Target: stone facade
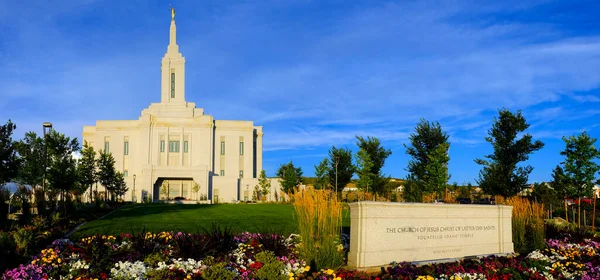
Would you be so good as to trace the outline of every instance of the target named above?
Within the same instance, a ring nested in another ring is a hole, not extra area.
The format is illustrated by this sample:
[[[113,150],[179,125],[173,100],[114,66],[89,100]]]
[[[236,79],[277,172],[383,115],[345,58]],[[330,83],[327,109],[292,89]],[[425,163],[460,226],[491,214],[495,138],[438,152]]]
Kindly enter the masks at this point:
[[[189,199],[206,198],[211,201],[216,198],[221,202],[230,202],[244,199],[245,189],[252,190],[262,169],[262,126],[255,126],[252,121],[215,120],[212,116],[204,114],[203,108],[196,108],[195,103],[185,101],[185,59],[179,51],[179,47],[176,42],[176,24],[173,18],[170,27],[170,42],[161,63],[161,103],[153,103],[141,112],[139,119],[133,120],[97,121],[95,126],[83,126],[83,141],[97,150],[113,153],[116,163],[115,168],[124,174],[129,190],[124,199],[140,201],[144,198],[152,200],[164,198],[160,191],[160,186],[167,181],[169,198],[184,197]],[[278,189],[278,180],[272,180],[272,191]],[[191,191],[194,183],[198,184],[200,189],[198,193]]]

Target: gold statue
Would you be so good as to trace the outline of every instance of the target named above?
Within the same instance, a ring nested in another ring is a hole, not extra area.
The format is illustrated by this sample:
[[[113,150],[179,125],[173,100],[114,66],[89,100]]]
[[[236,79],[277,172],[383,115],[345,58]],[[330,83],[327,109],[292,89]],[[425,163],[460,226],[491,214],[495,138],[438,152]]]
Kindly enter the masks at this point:
[[[171,12],[172,18],[173,22],[174,21],[175,15],[175,9],[170,5]]]

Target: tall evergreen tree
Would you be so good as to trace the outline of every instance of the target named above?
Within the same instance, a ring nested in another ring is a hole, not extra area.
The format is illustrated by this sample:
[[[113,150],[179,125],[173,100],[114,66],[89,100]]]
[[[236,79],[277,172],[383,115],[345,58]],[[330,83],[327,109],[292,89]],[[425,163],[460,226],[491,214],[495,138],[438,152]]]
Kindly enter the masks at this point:
[[[0,187],[6,183],[11,181],[16,178],[18,174],[19,160],[17,156],[16,144],[12,139],[12,135],[17,126],[9,119],[6,124],[0,126]]]
[[[391,150],[383,148],[378,138],[372,137],[362,138],[364,137],[357,136],[357,145],[359,149],[365,151],[371,161],[371,165],[369,173],[372,174],[371,178],[370,189],[374,192],[381,194],[390,191],[385,189],[386,184],[389,182],[390,178],[383,175],[381,170],[384,165],[386,160],[391,154]]]
[[[447,165],[449,161],[448,151],[450,146],[447,133],[442,130],[441,126],[438,122],[432,123],[423,119],[415,126],[415,132],[409,136],[410,146],[405,145],[407,154],[411,156],[408,165],[407,170],[410,174],[414,185],[413,188],[420,188],[422,194],[426,194],[440,191],[446,185],[449,178],[448,169]],[[412,193],[417,195],[417,192]]]
[[[330,166],[329,173],[329,182],[333,189],[336,190],[336,177],[337,179],[337,191],[341,192],[351,180],[354,173],[354,166],[352,163],[352,153],[349,149],[345,148],[336,148],[334,145],[329,151],[329,162]],[[335,167],[337,162],[337,168]]]
[[[302,175],[303,173],[301,167],[295,167],[291,161],[287,164],[282,164],[277,171],[277,176],[281,179],[279,179],[281,186],[282,191],[286,193],[293,193],[295,188],[300,186],[302,183]]]
[[[488,132],[489,136],[484,139],[493,145],[494,153],[486,156],[487,160],[481,159],[476,159],[475,162],[483,167],[479,174],[478,183],[484,192],[494,195],[513,196],[522,191],[528,182],[528,177],[534,168],[530,165],[522,166],[518,166],[518,164],[527,160],[530,154],[541,149],[545,144],[538,140],[533,141],[531,135],[526,133],[519,139],[517,139],[518,135],[526,130],[529,126],[520,111],[513,113],[506,109],[500,109],[498,118],[495,118],[492,127]]]
[[[92,147],[86,142],[82,150],[81,154],[81,158],[78,165],[78,170],[80,182],[81,185],[89,189],[90,197],[93,197],[92,193],[93,184],[97,182],[97,172],[96,157],[95,159],[96,153]]]
[[[329,175],[330,168],[328,159],[324,158],[318,165],[315,165],[315,173],[316,179],[314,185],[316,190],[317,189],[325,189],[328,187]]]

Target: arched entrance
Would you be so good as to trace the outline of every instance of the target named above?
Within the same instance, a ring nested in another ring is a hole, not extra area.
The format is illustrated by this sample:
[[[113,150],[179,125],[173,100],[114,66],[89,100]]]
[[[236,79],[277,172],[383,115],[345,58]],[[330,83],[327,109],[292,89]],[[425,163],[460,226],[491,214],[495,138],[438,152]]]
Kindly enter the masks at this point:
[[[159,177],[156,181],[153,188],[153,197],[157,200],[177,199],[196,200],[195,196],[196,194],[193,189],[194,183],[193,178],[171,178]]]

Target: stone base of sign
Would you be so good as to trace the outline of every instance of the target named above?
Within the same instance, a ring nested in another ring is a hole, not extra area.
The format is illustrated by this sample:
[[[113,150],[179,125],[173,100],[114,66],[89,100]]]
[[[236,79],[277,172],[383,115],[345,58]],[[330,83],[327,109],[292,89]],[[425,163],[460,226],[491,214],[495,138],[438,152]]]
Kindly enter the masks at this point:
[[[350,203],[351,219],[350,250],[348,260],[348,265],[353,268],[362,269],[373,267],[385,266],[394,261],[399,262],[428,262],[496,254],[508,254],[514,251],[512,240],[512,206],[496,205],[427,204],[417,203],[402,203],[372,202],[364,202]]]

